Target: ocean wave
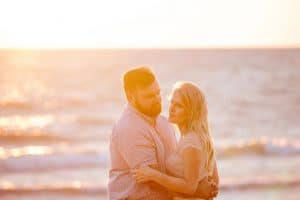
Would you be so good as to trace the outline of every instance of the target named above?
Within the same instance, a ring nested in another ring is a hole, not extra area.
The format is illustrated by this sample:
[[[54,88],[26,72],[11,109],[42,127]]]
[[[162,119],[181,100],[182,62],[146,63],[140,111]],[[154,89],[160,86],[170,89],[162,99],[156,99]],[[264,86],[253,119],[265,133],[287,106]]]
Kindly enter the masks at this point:
[[[63,108],[63,109],[67,108],[72,109],[72,108],[76,108],[87,105],[91,101],[90,99],[68,97],[63,98],[59,99],[57,96],[57,98],[48,100],[46,101],[43,99],[36,99],[16,100],[1,100],[0,98],[0,108],[4,110],[17,110],[21,112],[25,110],[31,110],[33,111],[47,109],[59,109]]]
[[[290,177],[289,178],[283,177],[278,177],[274,176],[270,177],[271,176],[248,177],[244,176],[246,177],[232,178],[227,178],[221,179],[220,188],[222,190],[238,190],[255,189],[259,189],[275,187],[287,187],[300,186],[300,176]]]
[[[80,182],[76,181],[75,182],[68,184],[61,184],[57,183],[52,185],[30,186],[27,186],[17,187],[12,184],[8,183],[0,188],[0,194],[4,195],[5,194],[39,194],[43,193],[52,194],[70,194],[91,195],[95,194],[96,195],[104,195],[108,192],[105,186],[82,185]]]
[[[0,172],[12,173],[17,172],[29,172],[58,170],[65,169],[76,168],[97,167],[101,167],[103,168],[108,167],[108,156],[100,154],[94,153],[89,153],[67,154],[53,154],[45,149],[43,153],[42,151],[42,155],[37,154],[25,155],[18,157],[13,157],[5,159],[0,159]]]
[[[92,142],[88,143],[54,143],[49,146],[26,146],[10,148],[8,147],[0,147],[0,171],[6,172],[56,170],[68,168],[99,167],[105,168],[109,166],[109,159],[108,146],[107,142],[103,141],[99,143]],[[273,141],[267,142],[259,142],[245,142],[238,145],[233,145],[225,147],[221,147],[217,148],[217,159],[221,159],[229,157],[253,155],[266,156],[279,156],[296,155],[300,154],[300,148],[297,142],[277,142]]]
[[[87,139],[92,138],[99,135],[100,128],[106,132],[110,131],[111,127],[113,123],[111,119],[99,116],[79,115],[74,115],[70,114],[68,115],[57,116],[51,115],[41,115],[19,116],[21,115],[0,117],[0,144],[24,144],[40,142],[47,144],[47,143],[71,141],[81,140],[83,136]],[[73,136],[76,131],[77,135]]]
[[[114,123],[114,119],[105,118],[100,116],[91,116],[86,115],[82,116],[77,116],[74,121],[76,122],[74,123],[77,123],[81,125],[99,125],[97,126],[104,125],[112,125]]]
[[[284,138],[272,138],[274,139],[269,138],[271,139],[266,139],[254,140],[244,141],[237,144],[233,144],[222,146],[217,147],[216,150],[217,156],[221,158],[224,157],[236,156],[243,155],[252,154],[265,156],[263,155],[291,155],[300,154],[300,141],[296,140],[292,141]]]
[[[107,188],[106,186],[93,183],[84,183],[80,181],[72,181],[68,183],[57,183],[38,185],[23,185],[17,186],[12,183],[6,182],[5,184],[1,184],[0,189],[0,194],[42,194],[40,193],[49,194],[62,194],[69,195],[67,194],[96,195],[107,195]],[[226,179],[221,182],[219,188],[220,192],[225,191],[236,190],[252,190],[272,188],[299,187],[300,185],[300,177],[296,177],[288,179],[277,177],[265,177],[251,178],[243,177],[245,178]]]
[[[0,101],[0,108],[3,109],[14,109],[25,110],[29,110],[33,108],[33,105],[26,101],[16,101],[10,100],[12,101]]]
[[[61,142],[68,140],[70,140],[65,137],[50,133],[46,132],[45,131],[40,129],[24,130],[7,130],[0,127],[0,140],[2,144],[8,143],[11,144],[11,143],[16,144],[21,144],[38,142],[42,142],[51,143],[60,141]]]

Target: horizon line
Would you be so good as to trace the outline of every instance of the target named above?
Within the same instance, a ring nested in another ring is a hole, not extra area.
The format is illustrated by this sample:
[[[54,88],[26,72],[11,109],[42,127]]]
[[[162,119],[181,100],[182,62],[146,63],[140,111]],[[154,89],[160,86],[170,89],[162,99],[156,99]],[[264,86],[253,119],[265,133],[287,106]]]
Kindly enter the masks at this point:
[[[31,50],[55,50],[59,51],[68,50],[202,50],[200,49],[207,50],[235,50],[233,49],[242,50],[249,50],[254,49],[252,50],[274,49],[274,50],[278,49],[300,49],[300,45],[288,46],[270,46],[258,46],[260,45],[256,46],[252,45],[254,46],[201,46],[197,47],[193,46],[171,47],[140,47],[0,47],[0,50],[18,50],[22,51]]]

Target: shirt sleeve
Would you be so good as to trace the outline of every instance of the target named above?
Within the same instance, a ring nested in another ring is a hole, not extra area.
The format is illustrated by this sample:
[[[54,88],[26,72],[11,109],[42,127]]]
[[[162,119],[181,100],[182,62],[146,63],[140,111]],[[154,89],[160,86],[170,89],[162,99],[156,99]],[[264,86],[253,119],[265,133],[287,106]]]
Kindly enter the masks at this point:
[[[120,153],[130,169],[138,168],[139,167],[149,165],[156,165],[157,163],[156,152],[156,146],[154,141],[150,134],[143,130],[138,130],[131,129],[127,130],[122,130],[122,132],[120,135],[118,143]]]

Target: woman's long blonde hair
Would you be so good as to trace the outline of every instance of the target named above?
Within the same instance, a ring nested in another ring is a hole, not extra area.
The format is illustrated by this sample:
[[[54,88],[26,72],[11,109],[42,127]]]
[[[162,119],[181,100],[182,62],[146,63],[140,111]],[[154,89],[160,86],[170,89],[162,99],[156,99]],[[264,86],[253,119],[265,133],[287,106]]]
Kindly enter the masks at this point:
[[[171,96],[177,91],[179,95],[185,110],[187,114],[187,118],[186,122],[183,126],[186,131],[196,133],[199,137],[202,144],[207,153],[207,160],[204,166],[208,169],[210,169],[213,162],[215,156],[214,153],[213,143],[212,139],[210,135],[210,131],[208,121],[208,110],[206,101],[203,92],[194,84],[190,82],[177,82],[174,86]]]

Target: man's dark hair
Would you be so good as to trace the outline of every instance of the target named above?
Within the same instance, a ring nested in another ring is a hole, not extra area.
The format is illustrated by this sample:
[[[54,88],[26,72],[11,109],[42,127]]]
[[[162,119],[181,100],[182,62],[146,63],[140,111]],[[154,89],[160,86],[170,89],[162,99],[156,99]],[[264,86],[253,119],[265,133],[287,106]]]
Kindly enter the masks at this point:
[[[141,67],[136,67],[129,70],[123,75],[123,81],[124,89],[126,94],[131,91],[135,89],[137,86],[141,87],[145,87],[149,85],[155,81],[155,77],[154,73],[150,70],[150,68],[143,66],[139,66]]]

